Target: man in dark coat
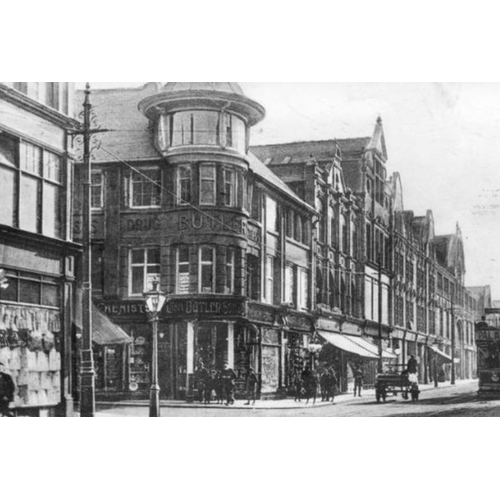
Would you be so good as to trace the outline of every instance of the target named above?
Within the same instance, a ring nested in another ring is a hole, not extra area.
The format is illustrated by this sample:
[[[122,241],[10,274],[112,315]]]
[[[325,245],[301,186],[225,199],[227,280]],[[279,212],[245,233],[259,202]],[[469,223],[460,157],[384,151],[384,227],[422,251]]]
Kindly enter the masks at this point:
[[[233,405],[235,401],[234,397],[234,393],[235,381],[237,377],[234,371],[230,368],[228,363],[225,363],[224,368],[221,374],[222,383],[223,391],[226,401],[226,406]]]
[[[361,363],[354,368],[354,397],[358,396],[362,398],[362,391],[364,383],[364,376],[363,367]]]
[[[328,399],[328,401],[331,399],[332,404],[334,401],[337,389],[338,381],[335,373],[335,369],[333,367],[329,369],[330,373],[329,382]]]
[[[250,405],[252,400],[254,406],[256,402],[258,383],[258,378],[254,370],[255,369],[250,368],[248,372],[246,383],[246,388],[248,401],[245,405]]]
[[[411,355],[407,366],[407,372],[410,374],[416,374],[418,370],[418,363],[414,355]]]
[[[14,400],[15,386],[12,377],[8,374],[4,372],[4,365],[0,363],[0,412],[1,416],[6,417],[11,417],[12,415],[9,409],[10,403]]]

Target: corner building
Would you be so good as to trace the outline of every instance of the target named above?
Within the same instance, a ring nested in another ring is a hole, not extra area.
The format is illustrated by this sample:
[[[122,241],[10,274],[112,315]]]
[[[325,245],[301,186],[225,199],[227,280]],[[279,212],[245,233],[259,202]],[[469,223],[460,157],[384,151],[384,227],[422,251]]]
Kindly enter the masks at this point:
[[[307,360],[309,339],[313,330],[313,322],[309,313],[312,281],[311,222],[315,211],[254,156],[248,153],[251,128],[264,118],[266,112],[259,104],[246,97],[237,83],[170,83],[162,87],[151,83],[140,89],[97,91],[92,98],[99,124],[116,131],[105,136],[93,167],[92,184],[93,234],[93,292],[95,305],[125,331],[133,341],[119,375],[121,383],[104,384],[113,390],[139,396],[148,392],[150,383],[151,328],[144,310],[142,294],[158,279],[169,299],[161,316],[159,340],[159,373],[162,398],[191,399],[197,396],[196,372],[202,365],[212,370],[220,370],[226,361],[238,375],[237,392],[244,392],[246,373],[251,366],[260,375],[260,397],[274,397],[287,392],[296,374]],[[295,213],[298,230],[292,235],[287,231],[285,214],[290,210]],[[81,213],[77,202],[75,223],[79,224]]]

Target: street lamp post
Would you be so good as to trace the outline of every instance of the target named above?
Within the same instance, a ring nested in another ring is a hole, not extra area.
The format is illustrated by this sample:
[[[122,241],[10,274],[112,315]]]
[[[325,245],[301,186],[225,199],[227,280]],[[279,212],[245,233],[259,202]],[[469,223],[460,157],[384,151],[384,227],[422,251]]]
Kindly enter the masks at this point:
[[[382,254],[379,254],[378,259],[378,324],[378,346],[379,350],[378,369],[378,374],[383,372],[383,319],[383,299],[382,295],[383,291],[382,274]]]
[[[158,379],[158,329],[159,315],[165,304],[166,300],[166,296],[159,288],[159,281],[153,281],[153,290],[144,293],[147,311],[149,315],[153,330],[152,335],[152,351],[151,374],[150,405],[150,417],[160,417],[160,389]]]

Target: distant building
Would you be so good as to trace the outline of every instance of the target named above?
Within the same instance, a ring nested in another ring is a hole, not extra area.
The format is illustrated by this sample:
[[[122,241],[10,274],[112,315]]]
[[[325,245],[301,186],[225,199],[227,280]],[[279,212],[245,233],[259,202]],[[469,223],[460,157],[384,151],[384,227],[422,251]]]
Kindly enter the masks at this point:
[[[1,82],[0,89],[0,265],[6,278],[5,287],[0,287],[0,360],[12,376],[16,384],[15,407],[22,414],[72,414],[71,377],[73,302],[73,290],[75,279],[75,258],[81,248],[72,242],[72,201],[73,163],[71,153],[71,139],[67,132],[78,124],[72,117],[73,84],[65,82]]]

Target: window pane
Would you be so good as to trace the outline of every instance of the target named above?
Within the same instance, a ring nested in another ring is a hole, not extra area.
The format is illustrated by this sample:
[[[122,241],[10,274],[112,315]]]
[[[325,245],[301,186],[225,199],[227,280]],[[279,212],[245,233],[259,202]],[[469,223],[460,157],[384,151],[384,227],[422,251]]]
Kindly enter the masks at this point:
[[[103,207],[103,177],[102,173],[98,172],[91,173],[91,208],[98,209]]]
[[[218,145],[219,116],[219,113],[210,111],[197,111],[194,116],[194,144]]]
[[[159,266],[160,260],[160,250],[159,248],[156,248],[152,249],[148,249],[148,263],[149,265],[154,264],[158,264]]]
[[[15,178],[16,174],[14,170],[0,167],[0,224],[3,224],[11,226],[14,224],[15,202]]]
[[[160,169],[143,169],[140,174],[135,172],[132,177],[132,201],[133,207],[151,207],[160,205],[161,194],[160,173]]]
[[[181,112],[175,114],[173,118],[173,136],[172,145],[175,146],[189,145],[193,144],[194,138],[194,114],[191,112]]]
[[[178,167],[178,204],[187,204],[191,203],[191,165],[183,165]]]
[[[44,282],[43,287],[42,304],[46,306],[56,307],[60,307],[60,287],[57,285],[45,284]]]
[[[40,289],[41,283],[32,281],[20,280],[20,302],[24,303],[35,304],[41,304]]]
[[[209,262],[209,263],[213,262],[213,249],[209,247],[203,247],[202,250],[201,254],[201,258],[202,262]]]
[[[212,265],[202,265],[201,288],[201,293],[209,293],[213,292],[213,269]]]
[[[43,174],[44,178],[58,183],[61,183],[62,180],[61,159],[60,157],[52,153],[45,151],[44,153],[44,157]]]
[[[190,290],[190,276],[189,253],[189,247],[180,247],[178,250],[177,260],[178,258],[177,281],[177,294],[189,294]]]
[[[136,295],[144,293],[144,267],[133,267],[132,270],[132,294]]]
[[[42,152],[40,148],[31,144],[27,143],[21,143],[21,169],[26,172],[37,175],[41,175],[41,162]]]
[[[240,118],[233,116],[232,119],[232,148],[240,152],[244,153],[246,149],[246,131],[244,122]]]
[[[216,187],[216,166],[210,166],[206,165],[200,167],[200,203],[206,205],[215,205],[216,199],[215,189]]]
[[[37,226],[39,198],[39,180],[23,175],[21,179],[21,187],[20,196],[23,201],[20,205],[19,223],[21,229],[32,232],[37,232]]]
[[[17,167],[17,159],[18,141],[10,138],[3,134],[0,134],[0,165],[3,165],[13,167]]]
[[[4,289],[0,288],[0,300],[15,302],[18,302],[17,288],[18,286],[18,279],[7,275],[7,280],[8,287]]]
[[[224,168],[223,172],[224,174],[224,204],[231,207],[235,205],[235,173],[233,169],[229,168]]]
[[[43,228],[43,234],[50,237],[59,237],[60,229],[60,225],[59,206],[58,202],[59,198],[59,187],[46,183],[44,184],[43,203],[43,216],[42,220]]]
[[[144,263],[145,261],[145,254],[144,250],[133,250],[132,253],[132,264],[137,264]]]
[[[277,225],[277,205],[276,201],[269,197],[266,197],[266,219],[267,217],[266,226],[268,231],[276,232],[278,230]]]

